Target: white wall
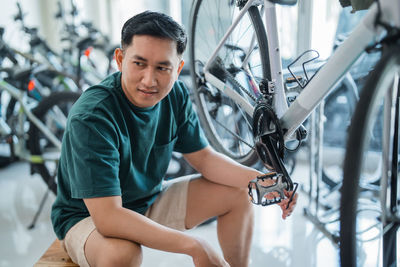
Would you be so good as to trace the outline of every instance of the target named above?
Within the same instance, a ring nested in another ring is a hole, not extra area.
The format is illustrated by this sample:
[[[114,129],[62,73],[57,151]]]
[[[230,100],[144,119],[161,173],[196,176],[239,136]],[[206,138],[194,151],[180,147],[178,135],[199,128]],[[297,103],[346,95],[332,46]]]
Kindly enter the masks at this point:
[[[120,31],[123,24],[127,19],[140,12],[146,10],[151,10],[163,12],[170,14],[171,10],[176,11],[176,7],[180,0],[157,0],[159,1],[138,0],[73,0],[79,9],[79,20],[91,22],[104,33],[110,36],[112,43],[118,44],[120,40]],[[62,26],[61,22],[57,21],[54,16],[57,11],[57,0],[18,0],[25,14],[25,21],[28,27],[37,27],[41,36],[45,38],[51,47],[57,51],[60,49],[60,35],[62,30]],[[20,25],[13,20],[13,16],[17,13],[16,0],[0,0],[0,6],[5,7],[1,12],[0,19],[0,26],[5,27],[5,33],[4,37],[7,42],[13,46],[24,51],[29,48],[28,44],[29,40],[26,35],[22,33]],[[60,0],[63,4],[65,11],[70,11],[70,0]],[[179,15],[175,11],[172,15],[179,21],[180,19]]]
[[[21,33],[21,26],[20,22],[15,22],[13,18],[17,13],[16,1],[4,0],[0,0],[1,13],[0,18],[0,26],[5,28],[4,39],[10,43],[22,49],[29,47],[26,43],[27,39]],[[40,19],[40,13],[39,6],[36,1],[24,0],[19,0],[20,3],[25,13],[30,13],[25,16],[25,23],[30,27],[37,27],[41,30]]]
[[[311,48],[316,50],[319,52],[322,59],[328,58],[331,55],[339,16],[340,12],[342,8],[340,5],[338,0],[331,1],[327,1],[315,0],[313,2],[312,31]]]
[[[279,8],[278,16],[281,34],[282,55],[286,57],[298,55],[298,46],[303,50],[308,47],[318,50],[324,59],[331,54],[333,38],[336,28],[338,16],[340,9],[338,1],[322,0],[299,0],[303,2],[312,2],[312,6],[303,5],[307,8],[306,16],[312,15],[312,22],[307,25],[298,24],[297,17],[301,21],[307,19],[302,16],[301,9],[298,14],[296,7]],[[182,1],[188,6],[187,0],[78,0],[74,0],[79,9],[80,20],[93,22],[95,26],[110,37],[113,44],[118,44],[120,40],[120,31],[123,24],[130,17],[140,12],[148,9],[168,13],[177,20],[187,22],[189,10],[178,10]],[[60,52],[61,45],[59,40],[62,32],[61,23],[54,18],[57,8],[57,0],[19,0],[25,14],[26,24],[31,27],[38,27],[40,35],[46,38],[51,47]],[[22,50],[28,49],[28,38],[20,31],[20,23],[16,23],[13,18],[17,11],[16,4],[17,0],[0,0],[0,4],[3,8],[0,17],[0,26],[6,27],[5,40],[14,46]],[[66,10],[70,10],[70,0],[61,0]],[[304,32],[304,28],[311,24],[310,32]],[[298,37],[298,33],[311,40],[305,40]]]

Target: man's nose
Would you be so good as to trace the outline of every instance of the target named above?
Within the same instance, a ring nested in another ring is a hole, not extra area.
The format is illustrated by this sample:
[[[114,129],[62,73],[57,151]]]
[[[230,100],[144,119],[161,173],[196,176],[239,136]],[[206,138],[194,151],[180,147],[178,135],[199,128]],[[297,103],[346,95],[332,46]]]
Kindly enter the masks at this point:
[[[155,86],[157,82],[156,79],[156,74],[154,70],[154,69],[149,67],[145,69],[143,75],[142,82],[146,87],[150,87]]]

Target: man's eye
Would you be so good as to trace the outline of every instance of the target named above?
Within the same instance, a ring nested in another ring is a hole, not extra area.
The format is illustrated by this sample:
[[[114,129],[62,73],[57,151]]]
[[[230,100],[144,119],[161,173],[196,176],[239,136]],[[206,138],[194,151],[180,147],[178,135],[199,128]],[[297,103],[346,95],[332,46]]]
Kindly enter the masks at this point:
[[[144,63],[135,61],[134,64],[137,66],[144,66]]]
[[[161,67],[161,66],[157,68],[161,71],[167,71],[170,69],[166,67]]]

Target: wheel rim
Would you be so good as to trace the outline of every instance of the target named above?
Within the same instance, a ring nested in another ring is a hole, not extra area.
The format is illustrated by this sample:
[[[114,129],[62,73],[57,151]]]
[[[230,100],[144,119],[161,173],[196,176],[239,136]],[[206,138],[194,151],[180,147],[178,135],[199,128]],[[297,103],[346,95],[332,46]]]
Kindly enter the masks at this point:
[[[254,144],[251,127],[252,123],[252,118],[246,114],[243,109],[212,85],[206,82],[201,82],[204,78],[203,69],[207,59],[211,56],[212,52],[217,46],[219,41],[232,23],[233,19],[238,15],[239,10],[235,5],[235,1],[205,0],[198,1],[195,7],[196,20],[192,25],[191,53],[192,65],[192,76],[196,87],[195,98],[202,124],[211,143],[217,150],[239,161],[245,161],[254,154]],[[223,62],[213,67],[212,73],[224,78],[233,89],[254,104],[256,97],[243,67],[243,60],[249,60],[245,65],[258,84],[266,76],[264,68],[266,62],[261,62],[262,57],[267,57],[265,50],[259,49],[259,42],[254,32],[260,30],[253,27],[252,20],[256,16],[247,14],[243,18],[217,56]],[[252,39],[254,35],[254,44],[252,50],[248,47]],[[249,12],[259,12],[256,6]],[[248,50],[252,52],[246,58],[245,54]],[[264,32],[264,36],[258,38],[266,38]]]
[[[379,65],[375,69],[383,68],[379,76],[372,77],[377,80],[369,101],[363,110],[366,121],[362,126],[360,140],[361,152],[349,151],[349,145],[347,150],[344,172],[344,186],[349,188],[342,192],[341,247],[342,265],[347,266],[392,266],[392,261],[388,262],[385,254],[396,251],[396,243],[398,224],[393,223],[393,219],[399,221],[399,212],[392,212],[399,207],[399,189],[390,184],[391,179],[398,179],[398,146],[394,149],[393,145],[398,138],[395,129],[395,123],[399,118],[395,116],[396,100],[398,96],[400,66],[398,61],[386,61],[383,67]],[[351,153],[360,153],[359,163],[351,162]],[[356,169],[357,164],[361,164],[359,175],[350,168]],[[354,141],[355,135],[350,131],[349,143]],[[351,194],[350,188],[354,188],[352,197],[344,194]],[[361,117],[356,116],[352,123]],[[392,171],[393,177],[388,176]],[[387,205],[394,205],[394,209]],[[349,231],[343,228],[351,229]]]
[[[52,191],[56,194],[56,178],[59,158],[61,152],[38,128],[31,124],[30,133],[30,147],[34,162],[33,161],[34,171],[39,173]],[[67,92],[56,92],[39,104],[38,109],[34,111],[35,115],[43,122],[51,133],[61,142],[66,126],[68,114],[72,106],[79,96],[79,93]]]

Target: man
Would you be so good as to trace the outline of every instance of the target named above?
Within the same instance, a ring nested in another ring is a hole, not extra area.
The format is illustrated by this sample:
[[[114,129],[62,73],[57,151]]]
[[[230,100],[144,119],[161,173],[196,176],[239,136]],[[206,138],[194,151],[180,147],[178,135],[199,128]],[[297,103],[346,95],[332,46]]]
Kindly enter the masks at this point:
[[[253,223],[253,213],[246,189],[249,182],[261,173],[253,169],[243,166],[212,150],[208,145],[192,107],[186,88],[177,79],[184,63],[182,57],[186,44],[186,35],[183,29],[167,15],[153,12],[144,12],[133,17],[125,23],[122,30],[121,47],[115,51],[116,60],[120,71],[110,76],[98,85],[86,90],[71,110],[64,137],[58,175],[58,194],[52,210],[52,220],[57,237],[61,240],[72,260],[82,266],[140,266],[142,260],[141,245],[160,250],[191,255],[195,266],[248,266]],[[162,181],[173,150],[183,153],[184,157],[202,176],[179,179],[167,188],[162,188]],[[219,255],[203,240],[191,236],[181,231],[195,226],[214,216],[218,216],[218,237],[224,255]],[[283,217],[289,216],[294,207],[296,200],[285,210],[286,199],[282,202]]]

